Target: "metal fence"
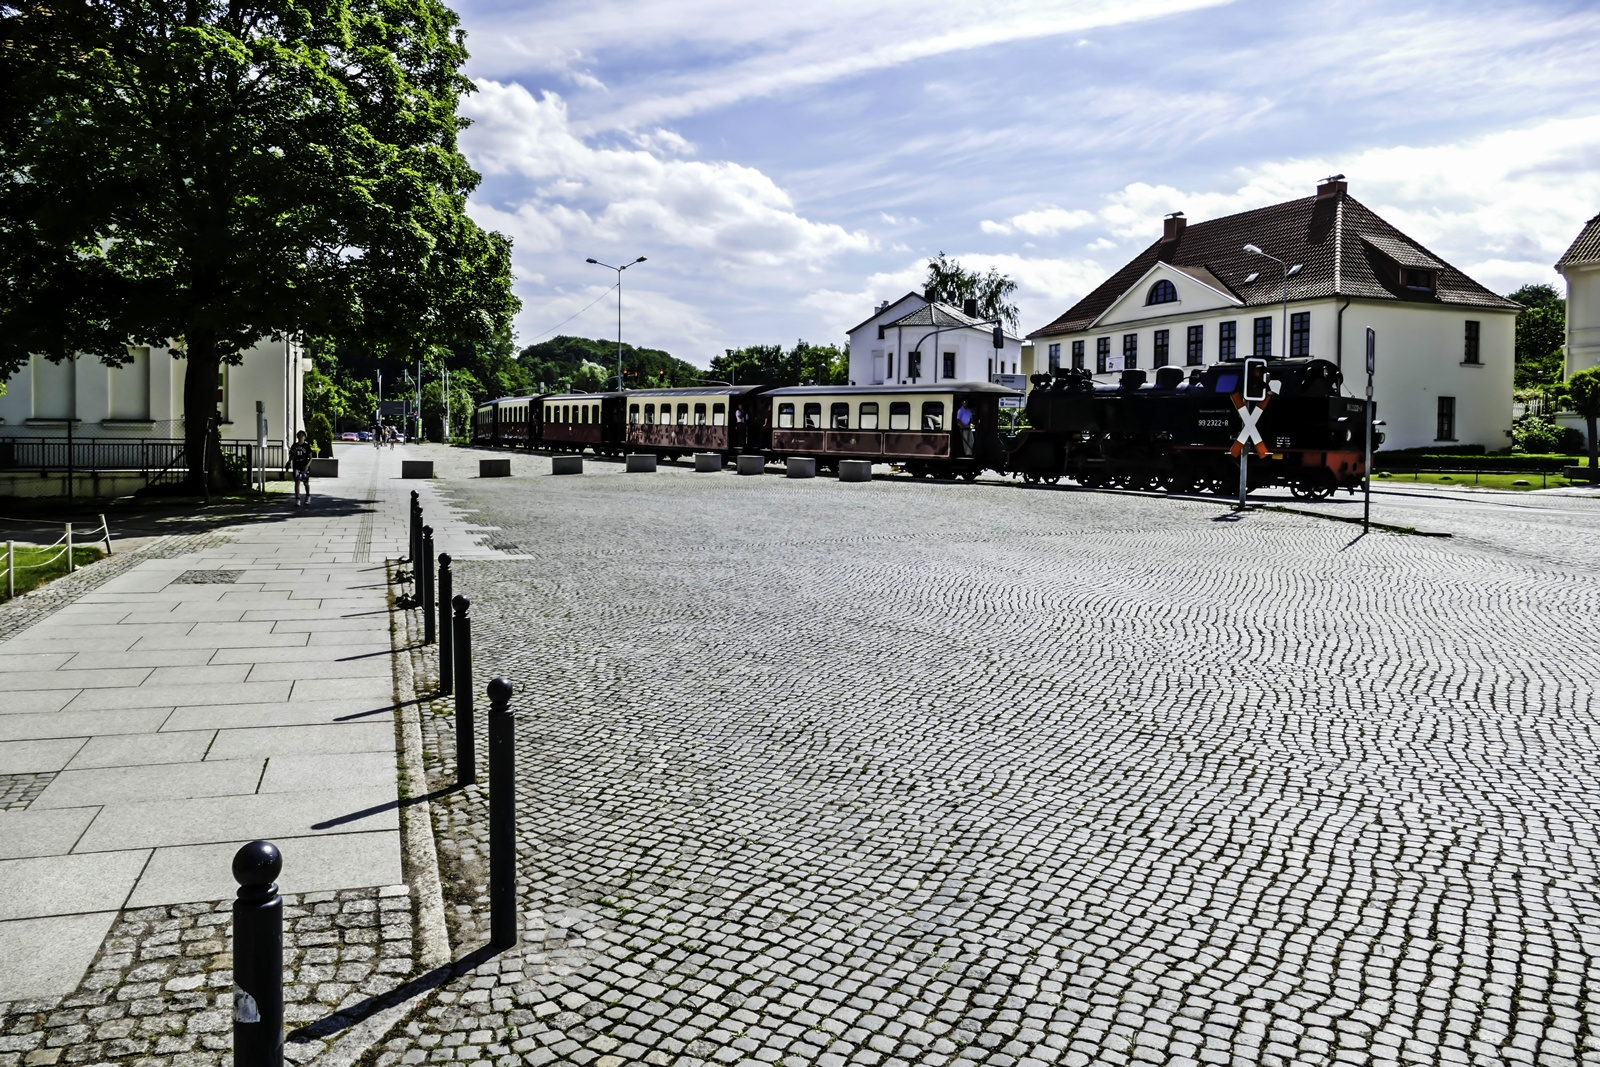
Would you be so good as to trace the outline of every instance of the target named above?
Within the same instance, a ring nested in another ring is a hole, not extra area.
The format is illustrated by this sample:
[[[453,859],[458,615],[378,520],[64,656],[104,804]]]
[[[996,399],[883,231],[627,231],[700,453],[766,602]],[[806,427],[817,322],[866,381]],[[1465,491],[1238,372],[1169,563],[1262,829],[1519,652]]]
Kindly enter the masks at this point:
[[[66,437],[0,437],[0,470],[20,471],[139,472],[148,480],[186,471],[185,443],[182,439],[76,438],[69,442]],[[253,466],[264,459],[255,455],[257,448],[254,441],[221,441],[222,451],[240,458],[245,464]],[[269,442],[265,449],[264,464],[269,470],[281,468],[285,461],[285,446],[280,442]]]

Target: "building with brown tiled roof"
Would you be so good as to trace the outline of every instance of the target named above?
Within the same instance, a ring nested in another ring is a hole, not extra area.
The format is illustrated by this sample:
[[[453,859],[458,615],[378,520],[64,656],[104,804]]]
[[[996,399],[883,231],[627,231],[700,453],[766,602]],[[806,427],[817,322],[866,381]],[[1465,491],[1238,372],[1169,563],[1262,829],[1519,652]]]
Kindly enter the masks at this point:
[[[1563,274],[1567,283],[1567,338],[1565,361],[1567,375],[1600,364],[1600,214],[1590,219],[1573,243],[1556,264],[1556,269]]]
[[[1253,355],[1326,358],[1344,369],[1348,393],[1365,393],[1365,330],[1376,331],[1375,396],[1391,448],[1477,444],[1496,450],[1509,445],[1515,316],[1520,306],[1495,294],[1411,239],[1353,198],[1341,176],[1324,181],[1313,196],[1189,225],[1180,213],[1165,219],[1163,235],[1057,319],[1031,334],[1039,366],[1083,366],[1112,381],[1125,369],[1196,366]]]

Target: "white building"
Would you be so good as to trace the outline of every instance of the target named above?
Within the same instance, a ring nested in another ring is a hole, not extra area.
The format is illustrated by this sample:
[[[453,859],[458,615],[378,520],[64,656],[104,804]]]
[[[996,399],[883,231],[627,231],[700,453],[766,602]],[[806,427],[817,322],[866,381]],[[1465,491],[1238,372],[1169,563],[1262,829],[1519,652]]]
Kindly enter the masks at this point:
[[[55,363],[37,354],[6,382],[0,401],[0,467],[30,467],[29,474],[0,472],[0,495],[53,495],[56,488],[43,485],[33,467],[61,468],[66,462],[61,442],[42,449],[38,444],[66,438],[70,426],[73,439],[73,467],[83,471],[140,465],[129,458],[160,453],[153,444],[183,440],[183,388],[186,360],[169,355],[168,346],[130,347],[132,362],[112,369],[90,354]],[[300,345],[293,341],[264,339],[243,353],[240,364],[221,366],[218,393],[219,435],[223,441],[256,441],[256,401],[264,403],[270,445],[281,445],[304,427],[303,378],[305,366]],[[150,441],[151,448],[106,448],[106,442]],[[105,491],[131,491],[125,480],[109,479]]]
[[[1508,447],[1512,408],[1514,325],[1519,305],[1496,295],[1424,249],[1350,196],[1342,179],[1325,180],[1310,197],[1189,226],[1180,213],[1165,219],[1164,235],[1052,323],[1031,334],[1040,368],[1072,366],[1090,369],[1103,380],[1116,380],[1124,369],[1200,366],[1253,355],[1326,358],[1342,368],[1348,394],[1365,395],[1365,330],[1376,331],[1377,366],[1374,395],[1390,448],[1478,444],[1494,451]],[[1284,270],[1300,267],[1287,281],[1287,316],[1283,310]],[[1244,251],[1248,243],[1285,262]]]
[[[1566,375],[1600,364],[1600,214],[1591,219],[1556,265],[1556,269],[1565,277],[1567,284],[1567,336],[1565,352]]]
[[[993,345],[993,324],[979,320],[973,300],[961,309],[910,292],[897,300],[882,302],[868,319],[849,330],[849,376],[851,385],[886,385],[911,387],[952,381],[988,383],[999,375],[1016,375],[1028,373],[1022,364],[1022,339],[1003,333],[1004,346],[997,350]]]

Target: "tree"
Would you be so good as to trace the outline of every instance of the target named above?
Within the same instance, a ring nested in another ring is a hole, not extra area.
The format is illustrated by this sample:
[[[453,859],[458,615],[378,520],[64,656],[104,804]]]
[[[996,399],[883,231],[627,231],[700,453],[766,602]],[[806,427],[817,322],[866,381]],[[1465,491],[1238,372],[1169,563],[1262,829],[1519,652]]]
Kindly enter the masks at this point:
[[[1588,462],[1591,473],[1599,466],[1600,442],[1596,438],[1597,419],[1600,419],[1600,367],[1591,367],[1573,374],[1567,381],[1567,394],[1574,410],[1586,419]]]
[[[393,353],[459,338],[480,339],[506,327],[517,304],[510,291],[508,239],[482,231],[465,216],[465,198],[479,180],[457,149],[457,101],[472,85],[459,71],[467,56],[455,15],[438,0],[325,0],[304,6],[275,0],[0,0],[0,183],[0,328],[11,343],[0,362],[0,378],[16,371],[33,351],[57,360],[88,352],[111,366],[129,361],[128,344],[163,345],[187,359],[184,386],[185,432],[192,480],[208,446],[220,366],[264,336],[307,335]]]
[[[1515,360],[1514,383],[1518,388],[1547,387],[1560,381],[1564,367],[1564,346],[1566,338],[1566,314],[1565,301],[1553,286],[1546,284],[1527,285],[1508,295],[1508,299],[1524,305],[1524,310],[1518,313],[1515,329]]]
[[[956,260],[950,259],[941,251],[937,257],[929,260],[924,290],[935,299],[960,307],[966,299],[976,299],[979,317],[986,320],[998,320],[1016,331],[1019,321],[1019,310],[1009,299],[1018,287],[1016,282],[992,267],[983,275],[966,270]]]
[[[761,345],[745,347],[712,359],[708,378],[742,384],[764,384],[777,386],[807,384],[831,385],[844,384],[848,381],[848,350],[833,345],[819,346],[801,340],[787,352],[781,345]]]
[[[589,339],[562,335],[524,348],[517,359],[536,391],[549,392],[592,387],[599,389],[614,388],[617,357],[616,339]],[[625,388],[645,388],[662,386],[685,387],[700,384],[708,373],[661,350],[623,345],[623,373]],[[596,381],[593,371],[581,371],[585,362],[602,367],[603,383]]]

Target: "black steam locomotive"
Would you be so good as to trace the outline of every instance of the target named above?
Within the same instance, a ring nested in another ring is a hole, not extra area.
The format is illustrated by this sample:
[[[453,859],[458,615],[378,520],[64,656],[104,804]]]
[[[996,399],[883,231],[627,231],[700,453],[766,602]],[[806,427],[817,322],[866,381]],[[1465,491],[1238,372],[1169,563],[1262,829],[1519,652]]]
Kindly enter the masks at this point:
[[[1118,385],[1100,385],[1086,371],[1065,369],[1034,377],[1026,408],[1030,429],[1006,440],[1005,470],[1021,473],[1026,481],[1053,483],[1068,475],[1084,486],[1232,493],[1239,489],[1239,455],[1249,449],[1248,480],[1251,489],[1286,485],[1297,498],[1321,499],[1340,488],[1355,489],[1364,475],[1365,422],[1376,414],[1366,401],[1341,395],[1342,373],[1332,362],[1319,359],[1251,360],[1185,370],[1171,366],[1156,370],[1153,382],[1140,370],[1125,371]],[[1257,404],[1245,400],[1246,394],[1262,397]],[[1383,439],[1374,433],[1374,448]]]

